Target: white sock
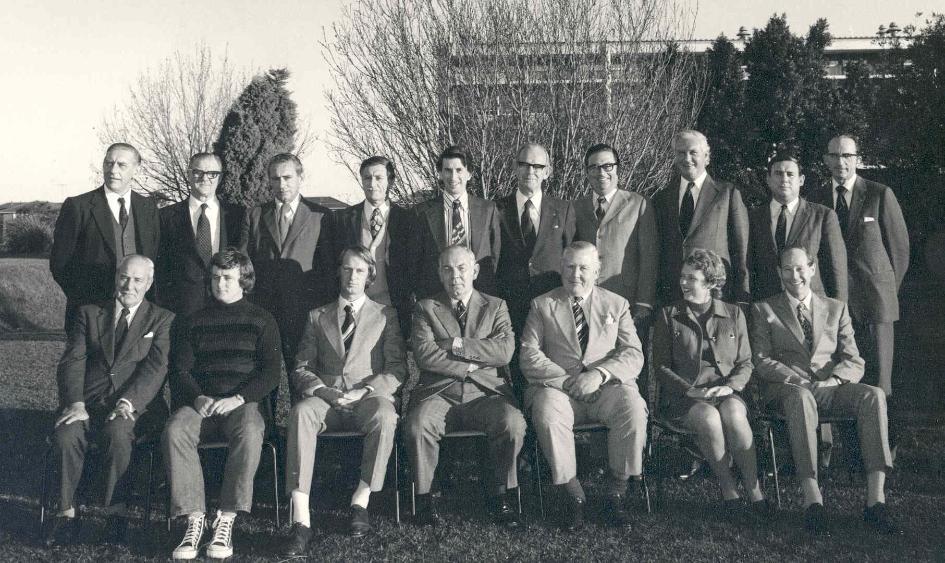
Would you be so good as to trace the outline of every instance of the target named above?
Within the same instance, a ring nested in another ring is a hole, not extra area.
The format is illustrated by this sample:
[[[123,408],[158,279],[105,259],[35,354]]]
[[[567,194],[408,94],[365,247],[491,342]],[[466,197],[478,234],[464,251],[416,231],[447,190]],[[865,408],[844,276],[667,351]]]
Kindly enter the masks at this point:
[[[351,505],[357,505],[366,509],[368,506],[371,490],[370,485],[361,480],[358,485],[352,496]]]
[[[222,519],[229,520],[235,520],[237,513],[235,512],[224,511],[220,511],[219,514]]]
[[[812,478],[802,478],[800,483],[804,499],[804,507],[806,508],[812,504],[823,504],[822,496],[816,479]]]
[[[309,502],[309,495],[294,489],[291,493],[291,503],[292,507],[290,519],[290,523],[298,523],[306,527],[311,527],[310,521]]]
[[[71,507],[64,510],[59,511],[58,516],[62,517],[71,518],[75,518],[75,507]]]
[[[884,487],[885,481],[885,471],[874,471],[867,474],[867,506],[871,507],[878,503],[885,503]]]

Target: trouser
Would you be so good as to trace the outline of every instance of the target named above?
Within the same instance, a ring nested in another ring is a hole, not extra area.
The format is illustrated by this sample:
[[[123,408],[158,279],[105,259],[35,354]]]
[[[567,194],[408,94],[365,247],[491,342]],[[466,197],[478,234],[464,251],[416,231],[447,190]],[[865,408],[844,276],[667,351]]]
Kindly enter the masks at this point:
[[[364,434],[360,472],[362,481],[369,484],[372,491],[376,492],[383,489],[388,460],[393,448],[398,417],[393,403],[385,397],[367,397],[355,403],[350,411],[334,408],[319,397],[307,397],[295,403],[289,415],[288,422],[286,473],[286,486],[288,493],[298,490],[306,494],[310,494],[318,434],[327,431],[356,431]]]
[[[162,436],[162,447],[170,486],[171,514],[179,516],[206,511],[204,476],[197,447],[201,442],[221,438],[229,443],[220,496],[220,510],[230,512],[251,512],[253,496],[253,481],[260,459],[265,427],[258,403],[252,402],[241,405],[227,414],[203,417],[190,406],[184,406],[173,413]]]
[[[866,369],[861,382],[881,388],[885,393],[887,397],[893,397],[892,378],[895,339],[893,322],[875,323],[854,320],[854,330],[858,348],[866,363]]]

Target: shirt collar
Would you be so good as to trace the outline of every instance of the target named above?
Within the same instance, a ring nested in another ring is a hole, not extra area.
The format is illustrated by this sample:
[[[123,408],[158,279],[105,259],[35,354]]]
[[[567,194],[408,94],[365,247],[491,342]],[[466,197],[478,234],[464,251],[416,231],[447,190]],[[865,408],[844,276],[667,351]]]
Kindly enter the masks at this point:
[[[188,203],[189,209],[193,212],[199,209],[202,204],[206,203],[208,207],[208,210],[216,210],[219,206],[219,202],[215,195],[210,198],[205,202],[202,201],[192,195],[188,199]]]
[[[605,198],[607,204],[609,205],[612,201],[618,189],[615,189],[604,195],[599,195],[595,192],[592,192],[593,200],[596,206],[601,196]]]
[[[383,217],[386,217],[389,212],[390,208],[390,201],[385,199],[379,206],[375,206],[366,200],[364,202],[364,212],[369,218],[372,213],[374,209],[379,209]]]
[[[458,199],[461,203],[462,209],[467,210],[469,209],[468,204],[468,192],[464,191],[463,193],[456,197],[449,194],[444,191],[443,193],[444,199],[444,204],[446,207],[451,209],[453,204],[454,199]]]
[[[116,205],[119,198],[124,198],[126,205],[130,205],[130,197],[131,189],[127,190],[124,194],[118,194],[113,192],[107,188],[103,186],[104,193],[107,201],[112,202]]]
[[[809,291],[807,296],[804,300],[799,300],[789,293],[785,292],[791,306],[792,310],[796,310],[798,303],[803,302],[805,306],[808,311],[812,311],[812,302],[813,292]]]
[[[582,296],[581,302],[582,306],[586,306],[592,296],[594,292],[594,288],[593,285],[586,295]],[[566,294],[570,302],[576,297],[566,291]]]
[[[695,185],[695,191],[700,191],[708,175],[707,171],[703,171],[703,173],[692,181]],[[681,176],[680,177],[680,193],[684,193],[687,188],[690,181]]]
[[[848,193],[852,193],[855,184],[857,179],[857,175],[855,172],[852,176],[843,183],[844,187],[846,188]],[[836,191],[836,188],[840,185],[834,178],[831,179],[833,190]]]
[[[358,314],[366,301],[366,294],[362,294],[360,297],[353,301],[349,301],[340,296],[339,296],[338,300],[339,308],[343,313],[345,307],[350,303],[352,306],[352,312],[355,316]]]
[[[114,323],[117,324],[122,308],[124,307],[118,299],[115,299],[115,306]],[[143,300],[136,305],[132,307],[128,308],[129,314],[127,319],[130,326],[130,324],[137,311],[143,302]]]
[[[788,214],[792,216],[796,213],[800,200],[800,198],[796,198],[795,200],[787,204],[787,210]],[[781,207],[782,204],[775,199],[772,198],[770,202],[769,207],[772,213],[776,215],[780,213]]]
[[[280,215],[283,214],[283,205],[288,205],[294,215],[297,210],[299,203],[301,199],[301,194],[298,194],[295,198],[286,204],[276,200],[277,206],[277,210]]]
[[[467,309],[472,296],[472,292],[471,292],[462,300],[464,305]],[[457,303],[461,300],[455,299],[450,296],[449,298],[451,307],[455,310]]]
[[[543,193],[540,189],[530,197],[525,196],[520,190],[515,190],[517,207],[520,211],[524,210],[525,203],[530,199],[535,207],[536,211],[539,211],[541,207],[541,202]]]

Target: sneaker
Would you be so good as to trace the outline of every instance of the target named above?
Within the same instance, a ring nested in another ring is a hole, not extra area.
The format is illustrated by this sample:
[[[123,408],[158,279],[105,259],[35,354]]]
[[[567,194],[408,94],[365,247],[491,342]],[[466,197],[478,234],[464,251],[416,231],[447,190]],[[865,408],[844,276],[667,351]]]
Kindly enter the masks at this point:
[[[235,517],[224,517],[221,511],[217,511],[217,516],[212,525],[213,531],[213,537],[206,550],[207,557],[217,559],[224,559],[233,556],[232,538],[232,534]]]
[[[198,554],[201,540],[205,527],[205,515],[201,513],[199,514],[193,514],[188,517],[187,527],[182,541],[174,550],[172,554],[172,559],[183,560],[191,560],[196,558]]]

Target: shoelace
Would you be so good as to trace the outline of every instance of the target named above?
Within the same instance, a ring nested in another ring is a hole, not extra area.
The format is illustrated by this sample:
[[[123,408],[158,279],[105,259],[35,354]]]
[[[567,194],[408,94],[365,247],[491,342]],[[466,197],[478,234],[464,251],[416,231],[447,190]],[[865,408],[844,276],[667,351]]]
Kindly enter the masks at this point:
[[[230,518],[223,518],[222,514],[218,514],[212,525],[214,529],[214,535],[211,544],[217,544],[226,546],[230,544],[231,533],[234,519]]]
[[[204,527],[204,517],[188,519],[188,527],[180,546],[186,545],[188,544],[196,547],[202,535]]]

